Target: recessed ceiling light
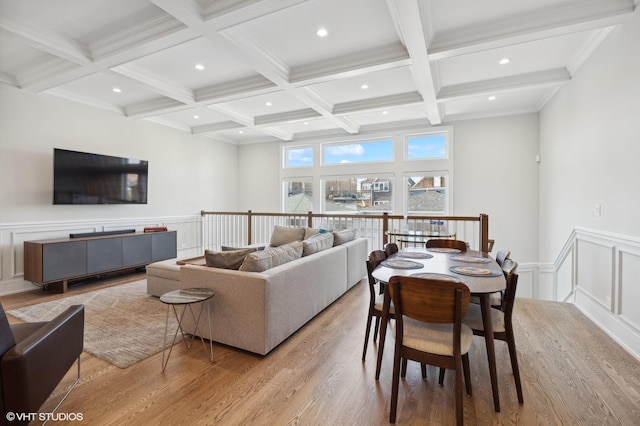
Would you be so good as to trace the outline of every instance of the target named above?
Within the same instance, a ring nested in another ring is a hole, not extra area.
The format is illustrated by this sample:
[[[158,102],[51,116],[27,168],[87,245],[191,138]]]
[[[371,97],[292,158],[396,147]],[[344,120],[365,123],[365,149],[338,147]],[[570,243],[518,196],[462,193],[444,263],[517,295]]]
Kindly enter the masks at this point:
[[[193,115],[194,120],[195,119],[199,119],[199,115]]]
[[[504,58],[499,61],[500,66],[501,65],[509,64],[510,60],[509,58]]]
[[[204,65],[203,65],[199,63],[194,66],[195,69],[201,71],[205,69]]]
[[[496,100],[496,96],[492,96],[488,97],[489,102],[490,101],[492,101]]]
[[[382,111],[383,116],[384,115],[387,115],[388,113],[388,111],[384,110],[386,111]]]
[[[328,34],[328,30],[325,28],[319,28],[316,32],[317,36],[322,37],[326,37]]]
[[[362,84],[361,87],[361,89],[365,90],[369,88],[368,84],[364,83],[366,84]]]
[[[309,125],[309,122],[304,122],[304,125]]]
[[[268,101],[264,104],[267,106],[272,106],[272,102]]]
[[[245,132],[243,130],[238,130],[240,131],[237,133],[242,134]]]
[[[116,93],[120,93],[123,91],[120,88],[116,87],[115,87],[111,90]]]

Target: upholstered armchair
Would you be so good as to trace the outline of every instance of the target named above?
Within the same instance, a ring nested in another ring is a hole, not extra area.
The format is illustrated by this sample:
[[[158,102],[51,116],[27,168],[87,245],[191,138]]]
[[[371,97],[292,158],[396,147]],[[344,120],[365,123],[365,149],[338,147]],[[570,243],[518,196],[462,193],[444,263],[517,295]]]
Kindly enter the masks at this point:
[[[83,350],[84,316],[84,306],[80,305],[72,306],[49,322],[27,323],[10,325],[1,304],[0,307],[0,406],[2,413],[1,424],[13,425],[28,424],[28,419],[16,417],[10,423],[7,414],[37,413],[41,407],[77,360],[78,376],[62,399],[63,401],[78,382],[80,374],[80,355]]]

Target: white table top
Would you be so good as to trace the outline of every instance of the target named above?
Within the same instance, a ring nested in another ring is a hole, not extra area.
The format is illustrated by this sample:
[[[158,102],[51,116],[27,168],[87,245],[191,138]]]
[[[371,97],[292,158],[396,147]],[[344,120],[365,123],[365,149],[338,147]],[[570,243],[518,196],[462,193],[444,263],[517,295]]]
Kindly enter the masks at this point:
[[[472,294],[485,294],[503,290],[507,287],[501,268],[494,259],[487,255],[471,249],[461,253],[445,253],[423,248],[416,247],[414,248],[406,248],[386,260],[402,260],[421,264],[422,268],[408,269],[401,269],[380,265],[373,271],[373,277],[382,282],[388,282],[393,275],[410,275],[426,273],[446,274],[466,284]],[[451,271],[451,267],[467,267],[489,269],[494,273],[490,276],[473,276],[461,274]],[[432,256],[426,259],[409,257],[401,257],[404,252],[409,256],[413,253],[425,253]],[[459,260],[455,258],[470,260],[468,257],[489,259],[489,263],[467,262]]]

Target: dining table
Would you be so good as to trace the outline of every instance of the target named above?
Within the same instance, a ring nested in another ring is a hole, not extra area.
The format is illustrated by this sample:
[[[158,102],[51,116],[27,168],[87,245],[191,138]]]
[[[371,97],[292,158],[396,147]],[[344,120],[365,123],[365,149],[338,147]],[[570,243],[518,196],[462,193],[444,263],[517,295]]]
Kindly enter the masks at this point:
[[[385,259],[372,273],[373,278],[384,284],[388,283],[392,276],[415,276],[434,279],[450,280],[454,279],[467,285],[472,296],[477,296],[480,302],[485,338],[485,343],[493,395],[495,412],[500,412],[494,341],[491,316],[490,294],[506,289],[506,281],[501,268],[495,260],[489,254],[473,250],[462,251],[451,248],[440,248],[408,247]],[[377,362],[376,379],[378,378],[381,366],[387,323],[383,321],[380,332],[380,339]],[[388,291],[385,291],[385,297],[389,297]]]

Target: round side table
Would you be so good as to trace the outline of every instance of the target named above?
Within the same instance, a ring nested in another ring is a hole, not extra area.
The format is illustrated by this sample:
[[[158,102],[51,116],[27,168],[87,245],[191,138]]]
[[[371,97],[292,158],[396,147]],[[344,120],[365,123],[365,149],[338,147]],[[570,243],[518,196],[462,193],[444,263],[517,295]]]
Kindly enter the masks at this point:
[[[192,334],[190,343],[186,337],[182,325],[183,318],[188,309],[192,318],[195,322],[194,332],[197,328],[205,305],[207,306],[207,314],[209,334],[209,346],[210,362],[213,362],[213,348],[212,341],[210,308],[209,303],[204,303],[213,297],[215,293],[212,289],[206,288],[188,288],[171,291],[164,294],[160,297],[161,302],[167,305],[167,311],[162,362],[162,371],[164,371],[167,365],[179,331],[182,335],[184,341],[187,348],[190,348],[196,335]],[[165,353],[167,346],[167,335],[169,320],[169,312],[172,308],[178,324],[165,361]],[[197,316],[196,316],[192,306],[197,303],[201,303]],[[202,336],[200,336],[205,352],[207,351],[205,342]],[[183,310],[179,316],[177,306],[183,306]]]

